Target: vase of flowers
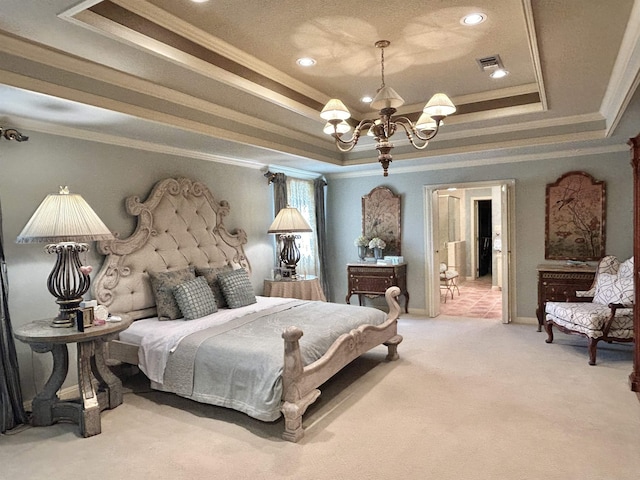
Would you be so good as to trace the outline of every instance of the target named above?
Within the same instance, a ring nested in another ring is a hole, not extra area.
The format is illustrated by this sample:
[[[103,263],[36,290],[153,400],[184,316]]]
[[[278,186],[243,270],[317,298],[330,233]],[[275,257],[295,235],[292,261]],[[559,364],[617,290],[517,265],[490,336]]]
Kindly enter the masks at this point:
[[[369,242],[369,240],[364,236],[360,236],[355,239],[354,244],[358,249],[358,255],[361,261],[366,257],[367,250]]]
[[[381,238],[377,237],[375,237],[369,241],[368,247],[373,249],[375,259],[382,259],[383,257],[383,250],[386,246],[386,243]]]

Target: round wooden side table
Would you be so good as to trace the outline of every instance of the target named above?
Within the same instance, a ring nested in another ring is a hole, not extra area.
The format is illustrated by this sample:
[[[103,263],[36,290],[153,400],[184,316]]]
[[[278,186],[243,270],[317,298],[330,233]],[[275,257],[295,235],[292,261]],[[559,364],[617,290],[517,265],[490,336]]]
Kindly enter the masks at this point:
[[[116,338],[118,333],[131,325],[132,319],[124,316],[121,321],[91,326],[81,332],[73,328],[51,328],[51,319],[37,320],[16,328],[14,332],[15,337],[28,344],[34,352],[41,353],[51,352],[53,357],[53,366],[51,374],[43,389],[32,401],[32,425],[37,426],[48,426],[62,420],[78,423],[82,437],[89,437],[101,433],[100,412],[105,409],[112,409],[121,404],[123,400],[121,381],[110,371],[105,362],[105,343]],[[80,398],[72,401],[61,401],[57,394],[67,375],[69,362],[67,343],[77,343],[78,378]]]

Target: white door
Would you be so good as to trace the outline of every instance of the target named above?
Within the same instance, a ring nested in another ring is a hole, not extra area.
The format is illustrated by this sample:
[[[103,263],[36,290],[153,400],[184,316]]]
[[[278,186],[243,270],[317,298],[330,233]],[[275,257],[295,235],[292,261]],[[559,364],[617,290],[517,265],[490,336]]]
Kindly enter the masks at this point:
[[[513,223],[514,201],[513,191],[515,184],[515,180],[502,180],[491,182],[478,182],[459,184],[433,185],[424,187],[425,206],[424,210],[425,224],[425,286],[426,314],[430,317],[436,317],[440,312],[439,267],[438,263],[439,253],[439,213],[438,190],[445,190],[449,188],[456,188],[460,189],[475,188],[500,187],[501,229],[500,236],[501,250],[495,252],[498,258],[498,270],[497,274],[501,275],[502,293],[502,323],[509,323],[512,318],[512,294],[514,294],[512,268],[513,259],[511,250],[515,233],[512,227]]]

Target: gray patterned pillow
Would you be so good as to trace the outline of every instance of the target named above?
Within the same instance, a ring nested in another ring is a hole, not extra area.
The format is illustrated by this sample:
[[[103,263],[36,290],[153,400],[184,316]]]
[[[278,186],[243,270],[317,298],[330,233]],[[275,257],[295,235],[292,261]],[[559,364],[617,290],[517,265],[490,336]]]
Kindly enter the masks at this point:
[[[237,308],[256,303],[256,299],[247,271],[242,268],[218,274],[218,281],[229,308]]]
[[[185,320],[191,320],[205,316],[217,312],[217,307],[216,300],[212,291],[204,277],[196,277],[195,279],[185,282],[174,287],[173,292],[177,303],[184,316]]]
[[[217,279],[218,274],[231,271],[234,269],[229,265],[225,266],[216,268],[215,267],[207,268],[196,268],[196,275],[204,277],[209,285],[215,297],[218,308],[227,308],[227,303]]]
[[[189,267],[185,269],[161,272],[149,272],[150,281],[156,302],[157,314],[159,320],[174,320],[183,316],[173,294],[173,289],[175,286],[195,278],[195,271],[193,267]]]

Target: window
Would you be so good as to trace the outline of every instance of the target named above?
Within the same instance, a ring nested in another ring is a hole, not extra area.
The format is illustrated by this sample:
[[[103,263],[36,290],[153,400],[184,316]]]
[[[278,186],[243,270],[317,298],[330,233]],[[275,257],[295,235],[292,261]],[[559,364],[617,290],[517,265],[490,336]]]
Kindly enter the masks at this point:
[[[316,231],[314,186],[313,181],[293,178],[287,178],[287,196],[289,205],[298,209],[302,215],[312,228],[312,232],[304,233],[300,233],[301,238],[296,240],[296,242],[300,250],[301,258],[296,269],[297,273],[303,275],[318,275],[319,269],[319,263],[317,251],[317,242]]]

